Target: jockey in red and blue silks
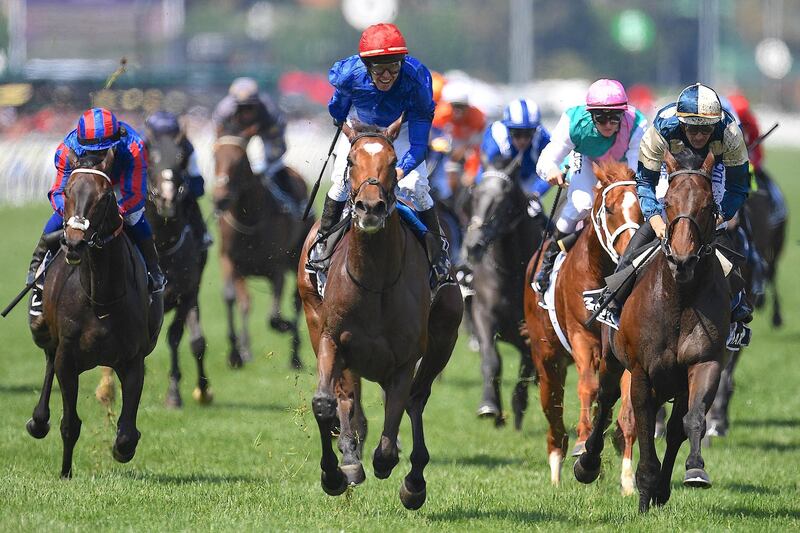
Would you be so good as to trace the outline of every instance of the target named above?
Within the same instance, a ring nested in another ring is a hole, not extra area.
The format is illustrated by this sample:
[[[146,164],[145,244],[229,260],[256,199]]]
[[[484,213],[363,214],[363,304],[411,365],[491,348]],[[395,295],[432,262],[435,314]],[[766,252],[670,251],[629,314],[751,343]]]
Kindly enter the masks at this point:
[[[119,121],[111,111],[103,108],[92,108],[82,114],[75,130],[71,131],[57,149],[55,154],[56,180],[47,195],[55,211],[45,226],[43,234],[33,255],[27,281],[32,281],[48,249],[47,236],[63,229],[64,191],[72,171],[68,157],[70,148],[80,158],[94,154],[100,159],[109,148],[115,151],[113,167],[109,175],[113,184],[119,187],[121,197],[118,201],[119,213],[123,217],[126,232],[139,248],[145,260],[151,279],[151,292],[163,290],[164,278],[159,266],[151,229],[144,216],[146,189],[147,156],[144,144],[137,132],[130,125]],[[33,304],[30,311],[35,312]]]
[[[424,224],[431,230],[426,237],[426,246],[438,283],[446,282],[449,275],[449,262],[431,194],[425,160],[435,105],[432,94],[432,81],[430,72],[418,59],[409,56],[404,37],[394,24],[376,24],[366,29],[362,34],[359,45],[359,54],[337,61],[329,71],[329,80],[335,91],[328,105],[329,112],[337,124],[347,121],[356,120],[363,124],[385,128],[403,115],[403,124],[394,145],[399,159],[397,170],[397,196],[412,204]],[[319,229],[319,236],[326,235],[341,216],[350,190],[346,170],[350,146],[347,138],[341,137],[334,151],[335,159],[332,171],[333,184],[326,197]],[[308,269],[315,273],[326,244],[323,239],[310,251]]]

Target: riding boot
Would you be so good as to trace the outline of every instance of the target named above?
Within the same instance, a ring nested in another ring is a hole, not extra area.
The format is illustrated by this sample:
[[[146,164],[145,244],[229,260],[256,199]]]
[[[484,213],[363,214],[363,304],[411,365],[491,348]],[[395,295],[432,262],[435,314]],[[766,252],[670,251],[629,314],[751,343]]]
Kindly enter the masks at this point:
[[[33,253],[26,279],[26,285],[32,285],[32,294],[29,313],[33,316],[37,316],[41,315],[43,301],[42,297],[43,285],[41,281],[34,284],[37,272],[45,257],[48,251],[54,251],[62,233],[62,229],[57,231],[42,234]]]
[[[314,273],[323,268],[323,262],[327,259],[330,254],[328,248],[327,238],[331,230],[340,219],[346,203],[345,201],[338,201],[326,196],[316,238],[308,254],[308,260],[305,267],[307,272]]]
[[[544,251],[541,267],[535,279],[533,288],[539,293],[543,295],[548,289],[550,285],[550,279],[556,257],[562,250],[558,242],[569,235],[556,229],[553,234],[547,247]]]
[[[190,228],[199,245],[201,250],[207,250],[214,241],[209,231],[205,222],[196,197],[192,194],[188,194],[185,199],[183,204],[186,210],[186,214]]]
[[[158,261],[158,255],[153,237],[152,236],[148,238],[140,240],[137,243],[144,258],[149,277],[149,289],[151,293],[156,293],[164,291],[166,280]]]
[[[428,229],[428,231],[425,236],[425,247],[431,266],[432,281],[431,285],[434,290],[447,283],[454,283],[454,279],[451,275],[451,265],[448,252],[449,244],[441,228],[435,207],[418,212],[419,218]]]

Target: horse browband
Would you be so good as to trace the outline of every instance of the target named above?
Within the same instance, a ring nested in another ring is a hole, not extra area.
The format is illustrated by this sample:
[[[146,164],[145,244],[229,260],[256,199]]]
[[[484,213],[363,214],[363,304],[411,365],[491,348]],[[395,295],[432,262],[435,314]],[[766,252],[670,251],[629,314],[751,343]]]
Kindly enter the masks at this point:
[[[694,175],[699,175],[705,178],[711,182],[712,177],[706,172],[702,170],[694,170],[682,169],[668,174],[667,178],[668,182],[671,182],[673,178],[679,175],[687,174]]]

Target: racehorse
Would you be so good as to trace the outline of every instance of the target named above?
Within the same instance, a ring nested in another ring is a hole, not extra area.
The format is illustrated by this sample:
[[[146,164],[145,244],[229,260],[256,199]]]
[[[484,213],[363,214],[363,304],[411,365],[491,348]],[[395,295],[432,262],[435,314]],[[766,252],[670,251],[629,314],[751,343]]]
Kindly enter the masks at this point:
[[[193,393],[195,400],[202,404],[209,404],[213,398],[204,367],[206,342],[199,320],[198,293],[202,274],[207,258],[207,250],[201,248],[201,244],[191,230],[184,208],[185,196],[190,193],[184,177],[188,154],[182,152],[182,137],[185,133],[181,132],[175,137],[168,135],[156,135],[148,140],[148,199],[146,203],[146,216],[152,228],[159,255],[159,261],[168,281],[164,294],[165,312],[174,309],[175,313],[168,330],[168,339],[171,356],[171,363],[166,403],[168,407],[180,407],[182,403],[179,387],[181,376],[179,368],[178,349],[184,330],[184,326],[188,324],[190,336],[190,348],[197,363],[198,381]]]
[[[400,499],[407,509],[419,509],[426,499],[426,483],[422,472],[429,460],[424,438],[422,414],[431,391],[432,382],[447,364],[455,344],[463,307],[460,292],[456,285],[443,285],[431,300],[428,257],[411,229],[400,221],[395,193],[397,157],[392,144],[402,124],[399,119],[384,131],[363,127],[345,126],[344,131],[352,144],[348,159],[352,227],[339,242],[332,256],[324,299],[318,295],[315,281],[305,271],[306,256],[316,237],[316,227],[308,234],[298,266],[298,286],[303,302],[311,341],[317,357],[318,386],[311,405],[319,427],[322,449],[321,486],[328,495],[341,495],[349,484],[359,484],[366,479],[361,461],[363,443],[366,437],[366,420],[360,403],[361,377],[378,382],[385,392],[385,415],[383,433],[373,455],[374,474],[381,479],[387,478],[398,462],[397,434],[404,410],[409,415],[413,434],[413,449],[410,455],[412,468],[401,484]],[[343,455],[341,468],[332,447],[331,428],[338,420],[340,426],[339,447]]]
[[[520,323],[524,320],[523,309],[522,288],[525,284],[525,266],[539,244],[544,226],[543,215],[531,217],[528,212],[529,200],[517,180],[500,171],[486,171],[472,193],[471,216],[465,240],[467,258],[473,269],[471,317],[481,356],[481,369],[483,377],[483,390],[477,416],[493,418],[497,427],[504,423],[501,398],[502,362],[496,347],[496,337],[512,344],[520,354],[519,378],[512,394],[512,406],[515,428],[520,429],[523,415],[528,403],[528,386],[535,371],[526,341],[520,331]]]
[[[269,324],[275,331],[292,333],[291,363],[294,368],[302,368],[299,352],[300,339],[297,324],[300,307],[299,297],[295,294],[294,303],[295,313],[290,321],[283,318],[280,310],[285,274],[294,269],[304,237],[313,221],[303,222],[294,214],[287,212],[286,207],[270,189],[275,186],[252,171],[246,152],[248,136],[226,135],[217,139],[214,148],[216,176],[213,195],[216,208],[221,214],[219,218],[220,240],[220,257],[228,322],[228,337],[230,342],[229,363],[234,369],[251,359],[249,327],[250,298],[245,278],[252,276],[265,277],[271,282],[273,297]],[[300,175],[288,167],[284,170],[288,175],[294,199],[302,201],[307,195],[306,184]],[[238,304],[241,321],[239,332],[235,328],[234,304]]]
[[[598,183],[593,205],[585,227],[562,263],[553,290],[554,309],[546,309],[539,305],[539,295],[526,283],[524,292],[526,324],[530,339],[530,353],[538,373],[541,405],[549,424],[547,446],[552,484],[559,485],[562,463],[567,451],[568,439],[563,420],[563,402],[567,367],[574,362],[578,373],[579,420],[577,425],[578,441],[571,455],[580,455],[591,428],[591,407],[597,395],[597,371],[601,350],[600,326],[596,321],[589,328],[584,325],[590,314],[584,303],[583,292],[603,286],[605,277],[612,274],[616,264],[642,220],[632,171],[625,163],[609,162],[592,165]],[[632,452],[635,431],[629,405],[624,404],[618,423],[625,442],[621,480],[623,495],[633,494]],[[541,265],[534,265],[535,257],[530,260],[526,279],[532,279],[531,270]],[[560,332],[553,326],[551,315],[556,317]],[[630,381],[626,379],[624,385],[627,393]]]
[[[660,250],[640,274],[631,294],[623,308],[618,333],[603,327],[603,352],[600,368],[599,404],[592,432],[586,442],[586,451],[574,465],[575,476],[581,482],[590,483],[599,476],[604,430],[609,423],[613,405],[620,396],[619,382],[624,369],[631,371],[631,396],[636,424],[640,456],[636,474],[640,512],[646,512],[652,503],[661,506],[669,500],[671,476],[679,446],[688,438],[690,442],[684,485],[695,487],[711,487],[701,453],[701,440],[705,432],[705,416],[714,398],[724,363],[730,320],[730,289],[713,244],[717,207],[713,197],[710,177],[715,158],[711,152],[702,163],[694,153],[686,151],[678,154],[679,164],[669,151],[665,155],[669,185],[664,201],[667,229]],[[674,402],[666,433],[667,446],[662,465],[658,461],[654,441],[655,419],[658,408],[672,397]]]
[[[116,197],[107,172],[113,167],[114,151],[109,149],[102,160],[87,158],[80,160],[70,149],[69,162],[72,171],[65,192],[65,262],[57,260],[48,271],[44,284],[43,315],[31,319],[30,326],[35,343],[45,351],[46,361],[44,383],[39,401],[26,428],[34,438],[43,438],[49,431],[49,401],[54,373],[60,385],[63,405],[61,428],[63,447],[61,478],[72,477],[72,454],[82,426],[76,410],[80,373],[100,365],[112,367],[121,381],[123,400],[112,455],[118,462],[128,462],[133,458],[140,436],[136,426],[136,418],[144,380],[144,359],[155,347],[163,317],[163,302],[160,294],[150,295],[144,261],[128,237],[122,233],[123,221],[118,212]]]

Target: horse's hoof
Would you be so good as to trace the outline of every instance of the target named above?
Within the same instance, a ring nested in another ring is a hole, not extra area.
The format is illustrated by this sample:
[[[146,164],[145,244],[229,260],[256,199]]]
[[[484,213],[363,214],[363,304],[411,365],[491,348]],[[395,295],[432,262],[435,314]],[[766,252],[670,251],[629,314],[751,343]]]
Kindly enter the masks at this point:
[[[776,328],[780,328],[783,324],[783,320],[781,315],[779,314],[774,314],[772,318],[772,326]]]
[[[586,450],[585,445],[585,441],[577,441],[571,453],[572,458],[573,457],[579,457],[584,454]]]
[[[399,495],[402,503],[407,510],[419,510],[426,501],[426,489],[424,486],[421,491],[415,492],[409,486],[408,482],[404,479],[401,485]]]
[[[599,460],[596,467],[588,467],[583,464],[583,460],[588,458],[587,453],[578,458],[574,465],[573,470],[576,480],[582,483],[587,484],[594,482],[600,474],[601,466]]]
[[[234,350],[229,354],[228,361],[229,366],[233,369],[237,369],[242,368],[243,364],[243,359],[238,351]]]
[[[38,423],[32,418],[26,423],[26,428],[29,434],[33,437],[37,439],[41,439],[45,437],[48,433],[50,429],[50,422]]]
[[[66,480],[71,480],[72,478],[72,471],[70,466],[70,469],[61,472],[60,477],[61,479]]]
[[[693,468],[686,471],[685,477],[683,483],[685,486],[699,488],[710,488],[712,485],[710,479],[705,471],[700,468]]]
[[[132,460],[135,455],[137,445],[141,435],[137,430],[135,439],[127,438],[123,440],[118,436],[112,448],[112,455],[115,460],[121,463],[126,463]]]
[[[291,369],[296,370],[301,370],[305,367],[304,366],[301,359],[299,357],[295,356],[290,361],[290,365]]]
[[[366,480],[366,476],[365,472],[361,463],[349,465],[342,465],[341,470],[346,478],[348,485],[358,485],[362,483]]]
[[[497,416],[500,412],[496,405],[488,403],[482,403],[477,410],[477,416],[481,418],[493,418]]]
[[[348,483],[347,479],[340,469],[338,467],[335,473],[329,481],[328,477],[325,472],[321,472],[321,485],[324,492],[331,496],[338,496],[344,493],[348,487]]]
[[[521,431],[521,429],[523,418],[524,412],[518,412],[520,413],[515,412],[514,415],[514,429],[517,431]]]
[[[112,449],[112,455],[115,460],[121,463],[126,463],[132,460],[135,455],[135,448],[131,451],[127,453],[122,453],[115,443]]]
[[[178,409],[182,408],[182,399],[177,391],[168,391],[165,401],[165,406],[170,409]]]
[[[206,387],[204,390],[199,387],[195,387],[192,394],[194,400],[201,405],[208,405],[212,403],[214,398],[213,393],[210,387]]]
[[[269,323],[270,327],[277,332],[284,333],[292,330],[292,324],[286,320],[282,318],[278,317],[271,317]]]

